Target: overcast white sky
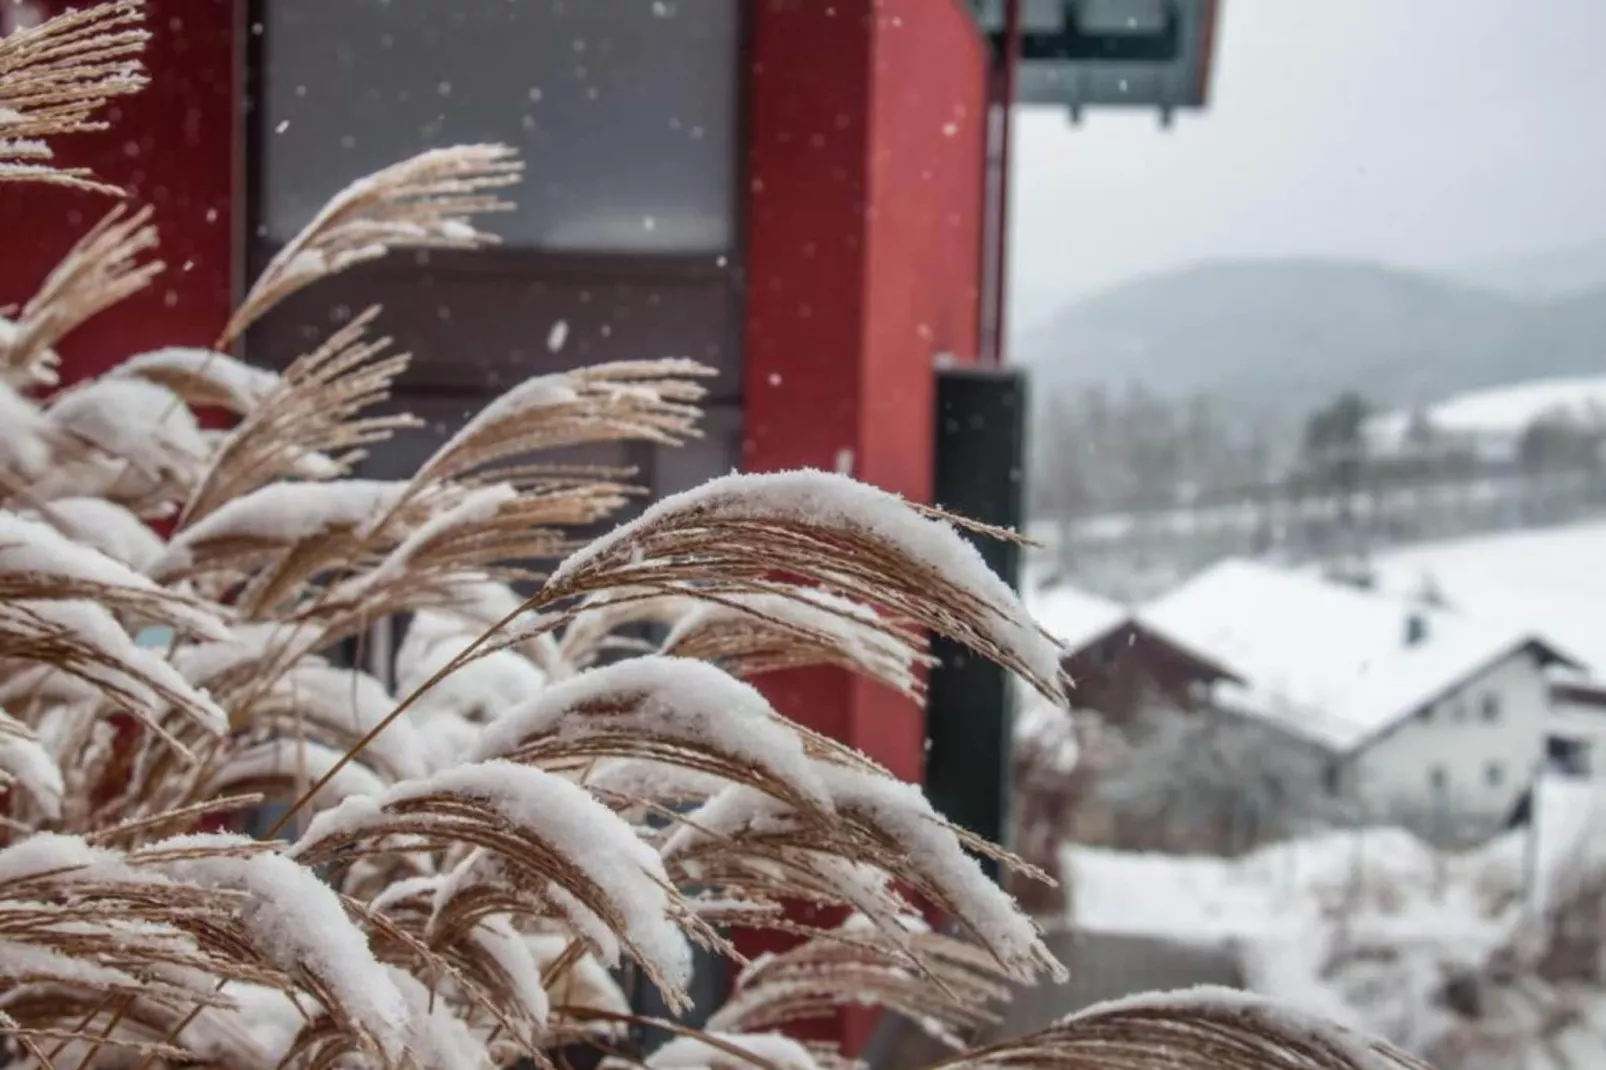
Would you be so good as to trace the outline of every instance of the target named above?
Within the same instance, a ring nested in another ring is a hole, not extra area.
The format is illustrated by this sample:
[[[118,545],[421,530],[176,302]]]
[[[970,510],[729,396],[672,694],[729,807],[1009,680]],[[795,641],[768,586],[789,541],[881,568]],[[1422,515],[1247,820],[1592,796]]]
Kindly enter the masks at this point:
[[[1304,254],[1370,258],[1423,267],[1464,264],[1606,238],[1606,0],[1225,0],[1211,108],[1161,132],[1154,114],[1088,113],[1078,128],[1061,112],[1033,109],[1019,113],[1014,175],[1011,312],[1017,326],[1030,326],[1073,297],[1137,275],[1204,258]]]

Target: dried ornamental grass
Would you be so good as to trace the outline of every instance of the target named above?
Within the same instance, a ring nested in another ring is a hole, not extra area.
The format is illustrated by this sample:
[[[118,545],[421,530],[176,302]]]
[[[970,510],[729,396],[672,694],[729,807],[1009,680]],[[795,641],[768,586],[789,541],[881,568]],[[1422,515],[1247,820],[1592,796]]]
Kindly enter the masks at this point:
[[[1138,1070],[1155,1066],[1227,1070],[1425,1070],[1426,1064],[1389,1045],[1249,994],[1201,985],[1179,992],[1147,994],[1097,1005],[1071,1015],[1047,1029],[1020,1039],[959,1054],[933,1065],[932,1070]]]
[[[745,679],[796,666],[833,665],[919,698],[927,631],[946,635],[1007,666],[1053,701],[1064,700],[1058,650],[964,540],[966,523],[838,476],[809,471],[715,479],[588,543],[575,535],[629,502],[631,473],[545,464],[543,451],[586,442],[634,440],[671,448],[695,436],[708,368],[684,360],[621,362],[532,379],[488,406],[404,481],[352,479],[355,460],[413,423],[378,411],[405,365],[365,310],[280,374],[255,369],[216,349],[158,348],[43,402],[60,336],[150,282],[155,234],[139,211],[97,225],[0,336],[0,836],[0,1022],[14,1063],[89,1070],[397,1068],[481,1070],[589,1046],[617,1066],[847,1068],[843,1053],[775,1032],[864,1000],[913,1018],[953,1047],[990,1022],[1008,984],[1063,975],[1028,918],[979,869],[977,854],[1036,872],[951,824],[866,757],[781,717]],[[500,210],[520,165],[502,145],[430,150],[349,186],[263,271],[217,343],[224,347],[289,293],[398,246],[475,248],[494,240],[473,217]],[[1085,1013],[1031,1039],[954,1055],[955,1066],[1412,1066],[1390,1049],[1229,996],[1196,994]],[[140,3],[125,0],[59,18],[0,44],[1,130],[21,116],[30,137],[88,129],[107,96],[137,87]],[[701,1030],[636,1014],[610,969],[625,963],[683,1007],[695,944],[743,967],[735,994]],[[336,659],[338,643],[410,617],[390,684]],[[713,925],[765,925],[802,938],[793,950],[745,964]],[[275,842],[203,829],[263,800],[281,805]],[[831,928],[781,912],[797,899],[854,914]],[[240,418],[229,432],[202,432],[190,408],[220,406]],[[911,892],[954,920],[950,935],[917,924]],[[86,175],[12,168],[5,176],[92,184]],[[647,622],[667,628],[658,644],[619,634]],[[651,1024],[674,1038],[646,1052],[638,1028]],[[173,517],[164,536],[140,520]]]
[[[218,341],[219,349],[237,340],[249,325],[289,294],[355,264],[382,257],[395,247],[474,249],[497,241],[494,235],[479,230],[470,219],[474,214],[506,210],[513,207],[490,192],[517,182],[522,168],[507,146],[492,144],[430,150],[357,181],[336,195],[268,264],[229,321]]]
[[[15,323],[0,319],[0,379],[15,387],[32,383],[54,385],[59,358],[53,348],[62,337],[103,310],[142,290],[165,267],[160,261],[139,261],[140,256],[157,246],[157,229],[150,224],[151,208],[143,208],[130,215],[119,205],[78,241],[25,306]],[[0,55],[5,41],[0,40]]]
[[[844,1006],[869,1005],[893,1009],[957,1050],[964,1047],[961,1036],[994,1023],[998,1018],[991,1008],[1009,997],[1007,978],[987,955],[971,944],[930,930],[920,918],[908,917],[897,919],[908,931],[908,946],[890,940],[863,915],[855,915],[835,931],[815,935],[792,949],[756,960],[740,973],[731,996],[709,1019],[710,1029],[746,1033],[769,1031],[835,1013]],[[926,972],[911,971],[906,962],[906,946],[915,948]]]
[[[119,0],[63,13],[32,28],[19,30],[0,40],[0,182],[41,182],[101,193],[120,194],[119,188],[96,179],[86,169],[54,167],[49,139],[62,135],[105,130],[108,124],[93,117],[112,99],[139,91],[147,82],[139,57],[150,34],[140,27],[144,20],[144,4],[138,0]]]

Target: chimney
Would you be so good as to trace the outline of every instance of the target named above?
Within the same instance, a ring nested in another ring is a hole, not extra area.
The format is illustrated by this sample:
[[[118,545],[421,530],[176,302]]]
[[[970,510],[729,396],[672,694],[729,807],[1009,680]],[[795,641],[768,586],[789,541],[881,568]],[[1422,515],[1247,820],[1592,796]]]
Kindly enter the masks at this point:
[[[1405,622],[1404,642],[1407,647],[1419,645],[1428,638],[1428,619],[1423,612],[1412,610],[1407,616]]]

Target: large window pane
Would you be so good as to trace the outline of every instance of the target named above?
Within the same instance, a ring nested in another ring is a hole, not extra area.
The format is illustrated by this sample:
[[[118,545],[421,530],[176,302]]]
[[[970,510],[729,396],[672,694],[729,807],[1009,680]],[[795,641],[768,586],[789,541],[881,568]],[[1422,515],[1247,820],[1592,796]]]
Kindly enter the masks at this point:
[[[533,375],[607,361],[688,357],[717,368],[720,375],[708,383],[712,400],[734,400],[740,393],[737,295],[724,279],[628,276],[622,274],[562,275],[509,261],[511,254],[488,252],[455,256],[447,267],[404,254],[330,278],[294,295],[270,313],[249,337],[252,361],[278,368],[317,345],[345,318],[374,303],[384,307],[374,331],[391,336],[415,358],[403,384],[410,389],[494,394]]]
[[[510,243],[558,251],[653,253],[711,253],[727,250],[732,243],[737,0],[276,0],[262,4],[263,227],[270,242],[283,242],[308,220],[329,193],[354,177],[428,147],[487,140],[507,141],[520,149],[531,171],[517,193],[518,211],[494,222]]]

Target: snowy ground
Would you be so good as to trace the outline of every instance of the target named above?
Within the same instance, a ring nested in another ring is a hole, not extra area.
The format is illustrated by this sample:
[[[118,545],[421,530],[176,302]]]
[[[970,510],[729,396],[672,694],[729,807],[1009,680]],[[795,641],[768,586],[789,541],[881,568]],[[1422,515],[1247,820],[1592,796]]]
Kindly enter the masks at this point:
[[[1516,830],[1478,850],[1460,855],[1440,855],[1406,832],[1390,829],[1334,832],[1269,847],[1239,859],[1142,854],[1068,844],[1062,856],[1071,884],[1075,926],[1095,931],[1162,935],[1190,942],[1219,942],[1299,933],[1326,910],[1338,909],[1362,888],[1384,916],[1407,920],[1420,909],[1425,915],[1456,907],[1468,888],[1526,887],[1529,851],[1537,857],[1541,895],[1551,876],[1589,855],[1606,855],[1606,789],[1554,778],[1542,784],[1539,801],[1539,838],[1533,845],[1526,830]]]
[[[1235,953],[1250,988],[1384,1036],[1421,1053],[1442,1052],[1470,1029],[1491,1028],[1499,1044],[1516,1043],[1508,1054],[1528,1050],[1519,1013],[1472,1024],[1443,1005],[1446,980],[1462,969],[1479,970],[1532,915],[1527,896],[1530,871],[1538,873],[1537,901],[1585,859],[1606,859],[1606,793],[1582,783],[1550,780],[1540,790],[1538,840],[1516,831],[1467,855],[1440,855],[1400,830],[1337,832],[1276,846],[1237,860],[1133,854],[1071,845],[1063,853],[1063,871],[1070,882],[1072,914],[1065,922],[1087,932],[1158,936],[1188,945],[1223,948]],[[1587,1022],[1564,1032],[1565,1047],[1583,1060],[1570,1063],[1522,1058],[1500,1065],[1606,1067],[1606,1035]],[[1606,1000],[1592,990],[1576,1006],[1606,1008]],[[1485,1062],[1456,1059],[1453,1065],[1483,1067]]]
[[[1481,855],[1442,860],[1407,832],[1387,829],[1336,833],[1272,847],[1240,859],[1135,854],[1097,848],[1068,847],[1063,858],[1072,883],[1075,925],[1089,930],[1163,936],[1191,943],[1238,943],[1297,936],[1356,896],[1379,902],[1383,913],[1407,921],[1417,912],[1472,905],[1454,902],[1473,882],[1466,879],[1477,865],[1489,862]],[[1501,864],[1502,875],[1520,882],[1520,874]]]

